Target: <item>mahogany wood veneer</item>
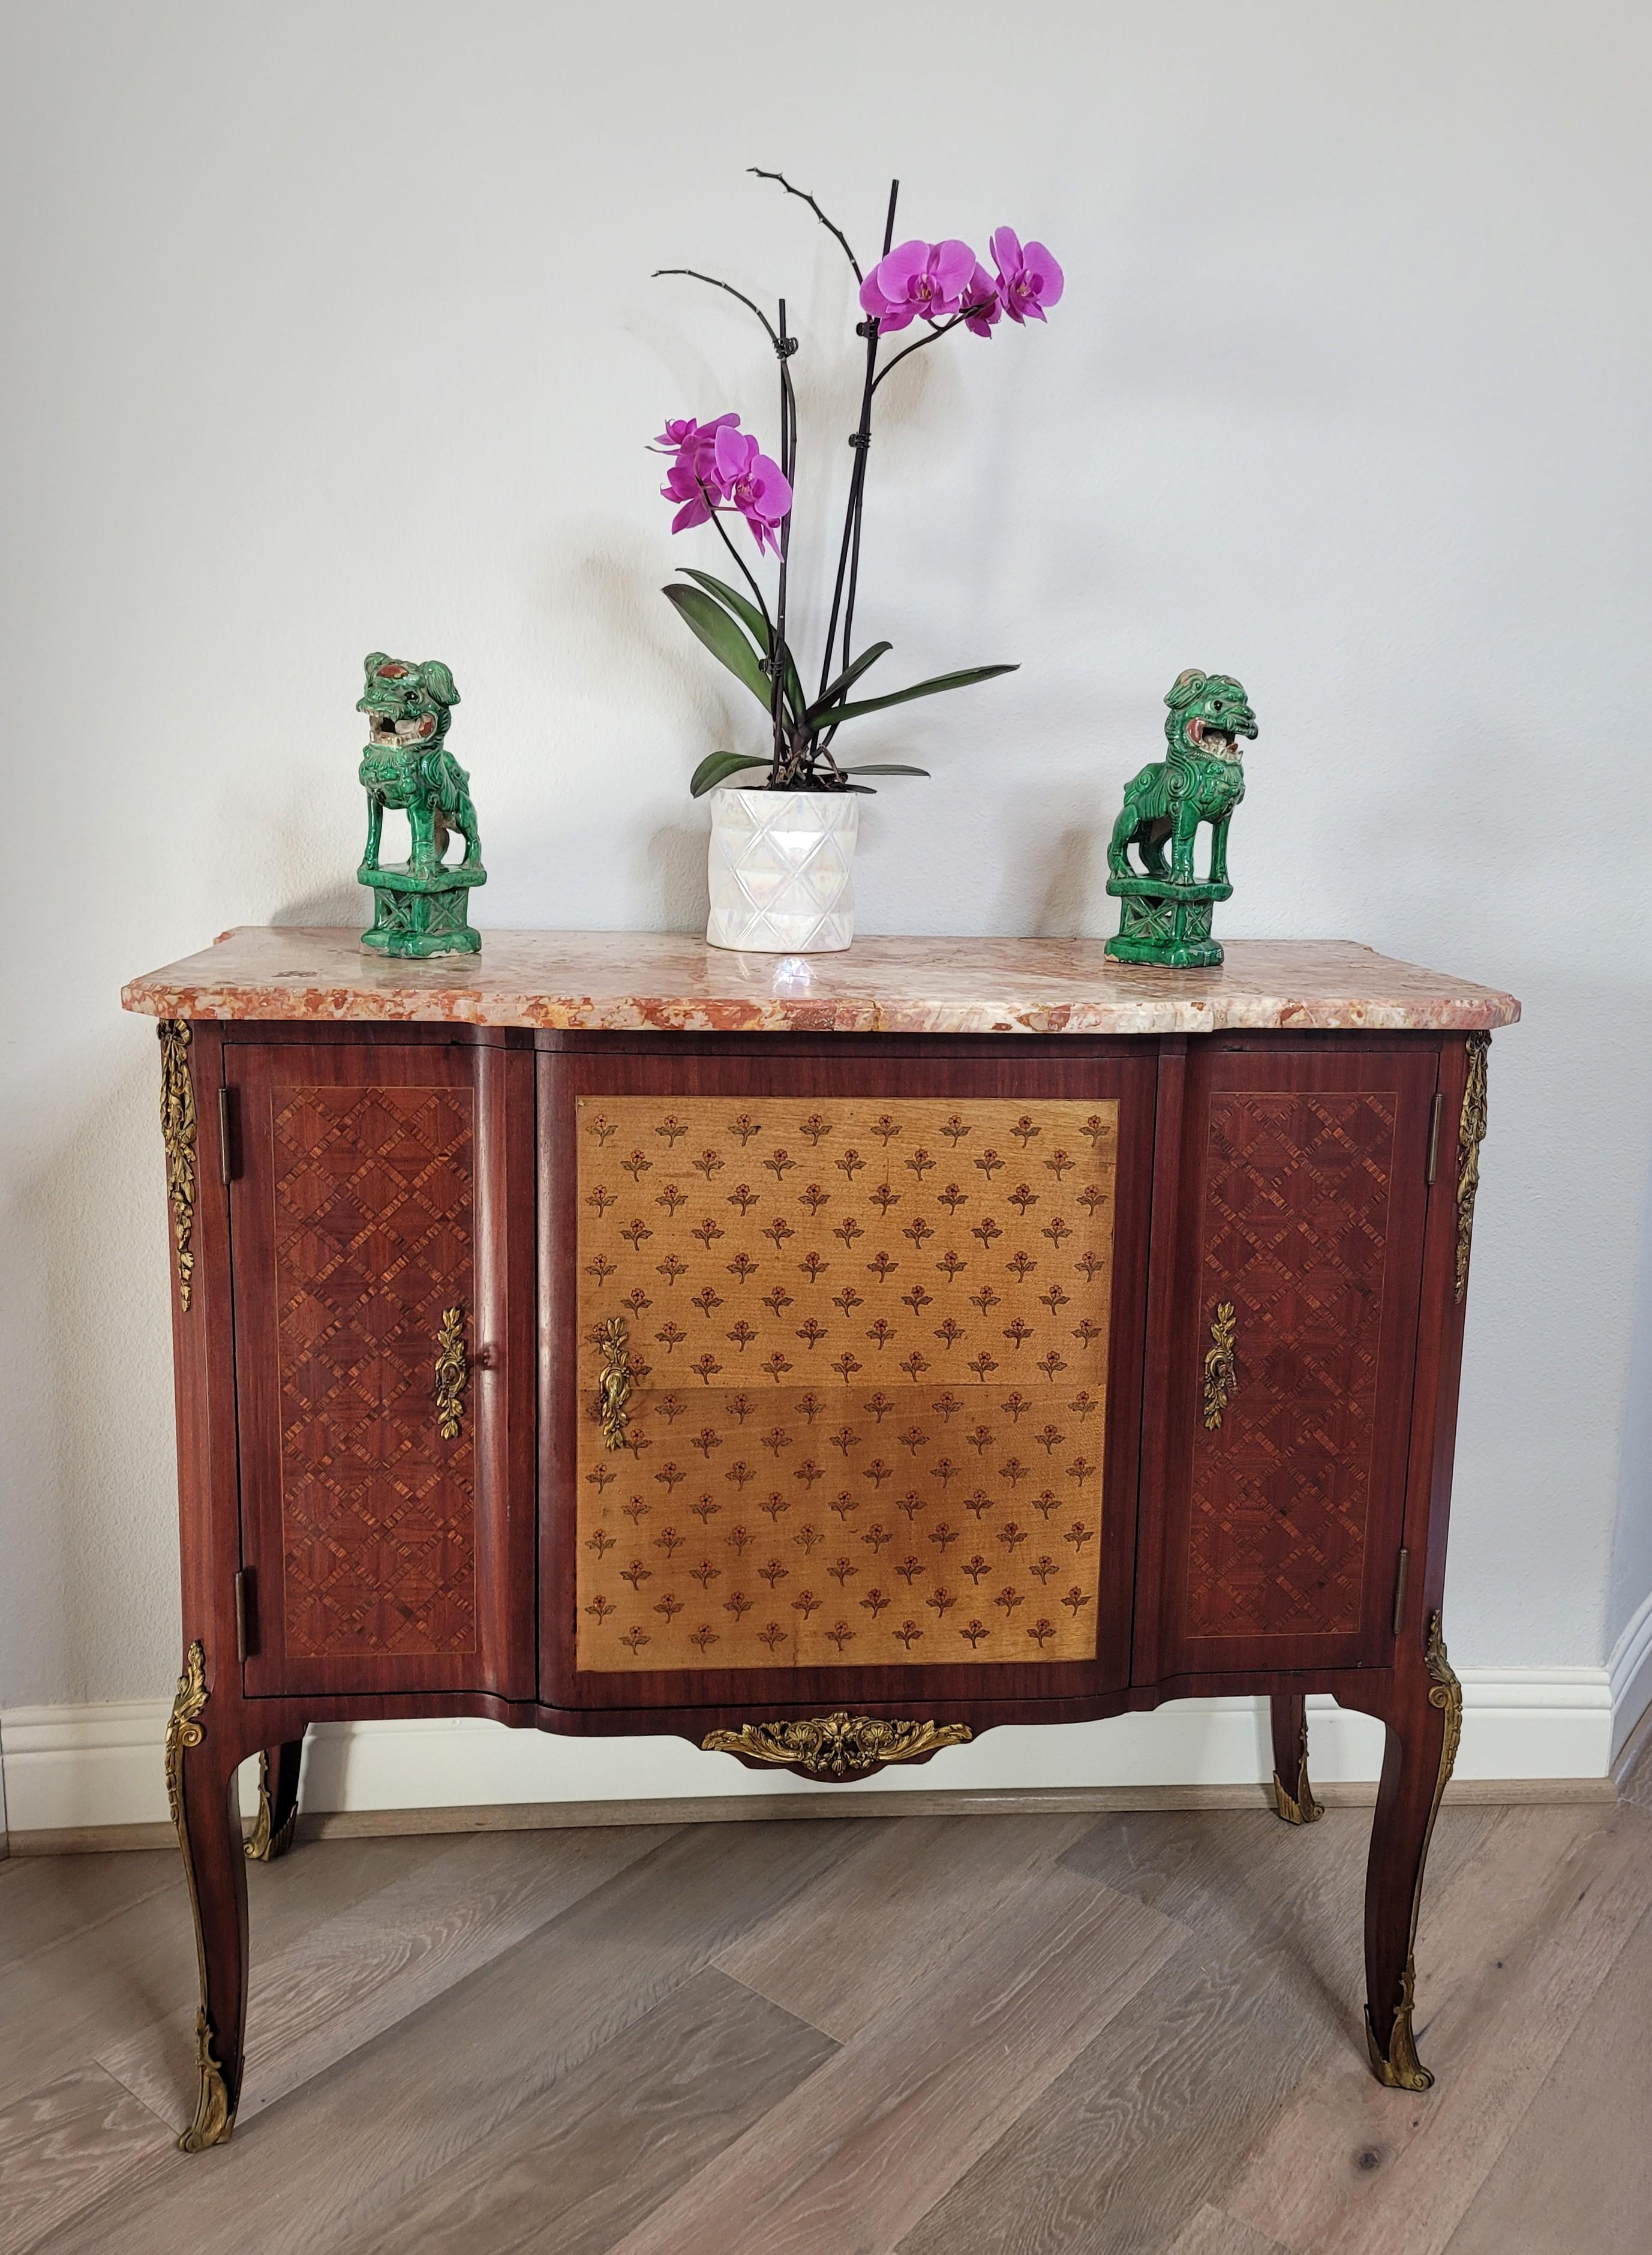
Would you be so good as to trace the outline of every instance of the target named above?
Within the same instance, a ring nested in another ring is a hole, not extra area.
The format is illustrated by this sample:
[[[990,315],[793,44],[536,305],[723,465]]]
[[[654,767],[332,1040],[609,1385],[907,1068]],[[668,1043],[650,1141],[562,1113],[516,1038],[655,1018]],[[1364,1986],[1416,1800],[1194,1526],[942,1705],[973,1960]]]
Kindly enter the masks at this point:
[[[1047,1011],[958,1034],[847,1031],[806,1001],[789,1017],[777,966],[708,956],[699,1030],[653,1030],[694,1005],[551,1002],[453,996],[453,965],[369,965],[331,934],[295,936],[334,948],[332,983],[267,946],[240,988],[219,952],[128,989],[130,1007],[159,1011],[172,1229],[186,1657],[167,1742],[167,1774],[200,1935],[200,2098],[186,2147],[228,2137],[243,2074],[248,1860],[280,1852],[293,1835],[302,1732],[311,1720],[452,1714],[582,1734],[662,1732],[833,1782],[933,1753],[996,1725],[1099,1718],[1194,1693],[1270,1697],[1279,1816],[1311,1823],[1304,1695],[1326,1692],[1388,1726],[1366,1903],[1369,2049],[1384,2083],[1426,2090],[1412,2036],[1413,1939],[1427,1842],[1458,1743],[1461,1699],[1439,1630],[1455,1406],[1488,1036],[1513,1003],[1427,974],[1364,957],[1357,1000],[1313,1006],[1331,951],[1302,951],[1306,1001],[1269,1001],[1234,970],[1170,985],[1091,959],[1084,1031],[1008,1030]],[[262,1754],[259,1824],[243,1852],[235,1771]],[[1208,1032],[1153,1029],[1159,994],[1167,1015],[1213,996]],[[948,978],[966,984],[967,942],[946,942]]]

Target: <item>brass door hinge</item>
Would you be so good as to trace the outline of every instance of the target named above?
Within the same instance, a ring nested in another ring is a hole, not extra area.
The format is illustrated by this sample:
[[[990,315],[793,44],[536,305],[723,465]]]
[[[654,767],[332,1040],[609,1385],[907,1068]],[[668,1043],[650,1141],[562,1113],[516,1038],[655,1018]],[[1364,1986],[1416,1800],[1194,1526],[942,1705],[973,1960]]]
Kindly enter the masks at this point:
[[[238,1661],[245,1663],[252,1648],[256,1619],[250,1586],[250,1570],[242,1569],[235,1573],[234,1584]]]
[[[1426,1170],[1426,1184],[1431,1188],[1436,1181],[1439,1138],[1444,1101],[1443,1094],[1437,1092],[1432,1100]]]
[[[1392,1633],[1396,1637],[1401,1633],[1409,1576],[1409,1549],[1402,1548],[1399,1550],[1394,1599],[1392,1622]]]

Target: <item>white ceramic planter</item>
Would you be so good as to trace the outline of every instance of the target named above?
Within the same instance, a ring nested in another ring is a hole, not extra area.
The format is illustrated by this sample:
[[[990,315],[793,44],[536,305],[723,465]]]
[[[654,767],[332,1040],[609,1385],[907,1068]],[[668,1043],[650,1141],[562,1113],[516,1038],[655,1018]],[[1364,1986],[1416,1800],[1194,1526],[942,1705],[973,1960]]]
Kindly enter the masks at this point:
[[[749,952],[797,955],[848,948],[854,937],[853,861],[858,831],[859,797],[847,792],[777,791],[724,788],[714,792],[708,865],[710,910],[706,937],[713,945]]]

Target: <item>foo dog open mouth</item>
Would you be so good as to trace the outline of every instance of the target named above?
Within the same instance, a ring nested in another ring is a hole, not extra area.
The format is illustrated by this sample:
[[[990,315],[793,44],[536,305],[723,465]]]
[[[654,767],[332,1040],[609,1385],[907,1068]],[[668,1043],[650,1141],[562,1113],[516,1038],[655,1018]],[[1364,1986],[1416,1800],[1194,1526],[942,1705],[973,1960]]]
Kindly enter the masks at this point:
[[[436,733],[436,722],[432,715],[397,717],[390,713],[369,713],[369,741],[375,747],[390,748],[418,747]]]
[[[376,651],[366,659],[364,692],[357,707],[369,720],[369,748],[396,749],[419,748],[446,736],[451,706],[459,699],[449,670],[437,660],[417,664],[391,658]]]
[[[1185,722],[1185,740],[1206,755],[1235,763],[1242,760],[1242,749],[1237,739],[1241,736],[1255,740],[1258,727],[1238,685],[1224,682],[1215,685],[1226,692],[1227,713],[1219,720],[1214,711],[1192,716]],[[1222,710],[1224,698],[1214,695],[1211,700],[1218,712]],[[1232,711],[1235,691],[1240,711]]]
[[[1189,738],[1205,755],[1230,762],[1242,762],[1242,751],[1236,739],[1236,732],[1215,730],[1206,727],[1201,730],[1196,722],[1188,730]],[[1248,733],[1255,736],[1254,726]]]

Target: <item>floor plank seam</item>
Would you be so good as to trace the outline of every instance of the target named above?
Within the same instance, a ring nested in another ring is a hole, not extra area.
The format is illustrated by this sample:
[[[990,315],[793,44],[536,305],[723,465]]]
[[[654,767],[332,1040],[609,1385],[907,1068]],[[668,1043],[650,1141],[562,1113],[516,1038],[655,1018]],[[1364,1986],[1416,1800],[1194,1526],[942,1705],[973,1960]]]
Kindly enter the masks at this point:
[[[186,1898],[174,1874],[129,1898],[137,1866],[35,1868],[6,2026],[47,2040],[0,2125],[0,2246],[6,2255],[157,2255],[230,2244],[292,2255],[1626,2255],[1652,2205],[1652,2142],[1622,2133],[1652,2108],[1652,1813],[1632,1807],[1460,1807],[1442,1816],[1417,1947],[1418,2045],[1440,2079],[1426,2099],[1377,2089],[1367,2076],[1360,2019],[1359,1883],[1367,1824],[1346,1809],[1298,1834],[1259,1814],[1050,1812],[1000,1829],[938,1815],[929,1826],[675,1827],[625,1862],[570,1842],[550,1880],[542,1840],[498,1835],[438,1857],[433,1840],[322,1844],[253,1878],[254,1944],[278,1970],[264,2070],[254,2022],[243,2121],[224,2154],[186,2158],[171,2148],[194,2094]]]

